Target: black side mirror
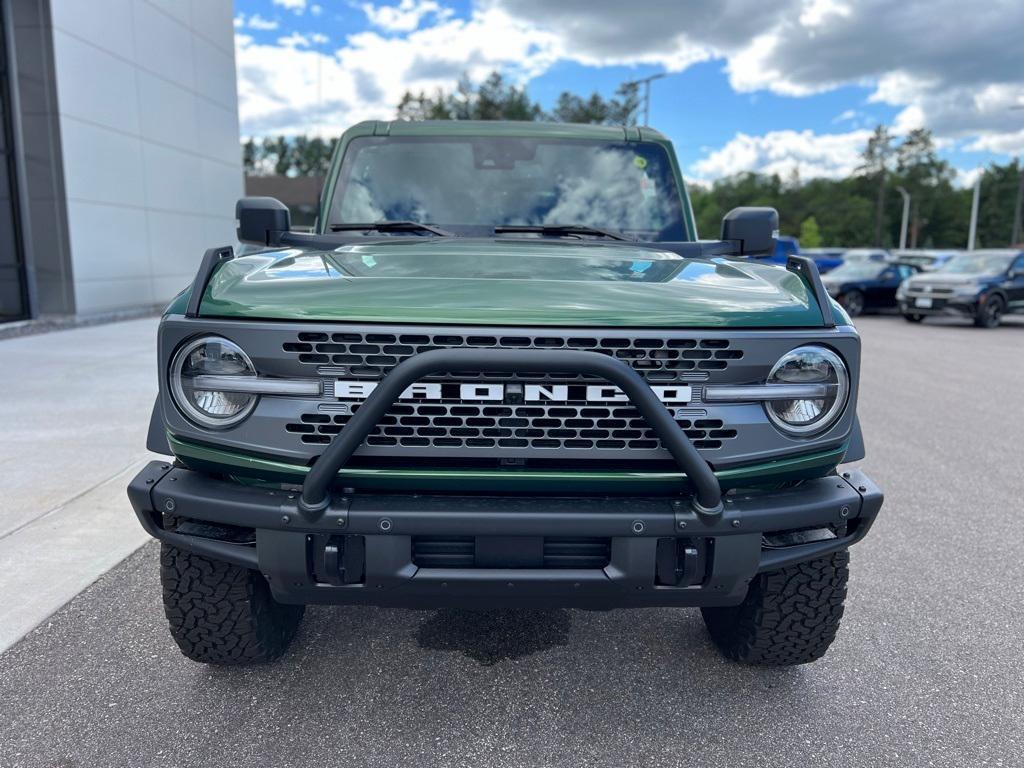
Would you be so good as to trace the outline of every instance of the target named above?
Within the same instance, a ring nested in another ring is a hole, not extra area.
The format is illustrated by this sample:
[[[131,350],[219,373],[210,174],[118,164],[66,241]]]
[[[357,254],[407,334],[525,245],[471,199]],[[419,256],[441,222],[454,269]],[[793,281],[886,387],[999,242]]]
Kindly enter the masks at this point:
[[[278,245],[282,234],[290,231],[290,210],[276,198],[268,197],[244,197],[237,202],[235,215],[238,223],[237,234],[239,242],[261,245]]]
[[[737,255],[769,255],[773,253],[779,228],[779,214],[773,207],[737,207],[723,216],[721,240],[737,241]]]

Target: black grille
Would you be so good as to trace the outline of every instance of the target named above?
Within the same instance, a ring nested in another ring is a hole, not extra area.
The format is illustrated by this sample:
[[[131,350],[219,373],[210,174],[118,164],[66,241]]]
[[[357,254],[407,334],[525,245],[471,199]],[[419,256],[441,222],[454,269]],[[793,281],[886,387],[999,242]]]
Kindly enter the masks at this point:
[[[660,441],[639,413],[631,406],[605,406],[582,403],[569,403],[562,405],[482,405],[476,404],[422,403],[418,404],[395,404],[365,440],[368,446],[456,448],[490,448],[652,450],[662,447]],[[350,414],[304,413],[298,422],[287,423],[286,430],[299,436],[302,442],[313,445],[329,443],[351,418]],[[675,420],[698,449],[720,449],[724,441],[737,437],[737,432],[716,419],[697,418]],[[359,405],[354,403],[352,410],[357,412]]]
[[[598,569],[609,565],[611,551],[610,538],[581,538],[547,537],[543,541],[543,552],[540,566],[547,569]],[[476,568],[476,539],[471,536],[420,536],[412,538],[412,559],[416,566],[426,568]]]
[[[705,380],[710,372],[725,370],[731,361],[741,359],[744,351],[732,347],[729,340],[688,338],[573,336],[524,336],[443,334],[397,334],[350,332],[299,332],[295,340],[283,343],[282,350],[303,364],[329,369],[353,378],[377,379],[403,360],[415,354],[437,348],[575,349],[600,352],[625,361],[652,383],[664,383]],[[437,379],[466,379],[467,375],[479,380],[510,380],[518,377],[505,374],[481,372],[450,372]],[[584,378],[574,374],[540,373],[521,372],[518,378],[536,381],[566,381]]]

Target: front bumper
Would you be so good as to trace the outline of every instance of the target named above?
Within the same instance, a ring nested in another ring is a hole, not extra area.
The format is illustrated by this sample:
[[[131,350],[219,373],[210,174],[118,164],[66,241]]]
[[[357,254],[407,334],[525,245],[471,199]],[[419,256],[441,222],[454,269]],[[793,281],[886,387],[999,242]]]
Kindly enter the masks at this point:
[[[964,318],[973,318],[977,316],[979,303],[977,299],[946,298],[936,297],[930,298],[931,305],[924,307],[917,305],[917,297],[900,298],[898,302],[901,314],[909,315],[942,316]]]
[[[806,481],[790,489],[726,494],[721,516],[699,516],[682,497],[634,497],[482,496],[358,494],[333,495],[324,513],[300,512],[297,493],[253,487],[152,461],[129,484],[129,497],[142,526],[154,537],[170,545],[262,572],[278,601],[289,603],[368,604],[413,607],[545,607],[718,606],[740,603],[753,576],[846,548],[866,536],[882,504],[882,492],[860,471]],[[573,546],[587,547],[589,567],[565,567],[565,552],[571,566]],[[430,565],[430,554],[446,547],[455,553]]]

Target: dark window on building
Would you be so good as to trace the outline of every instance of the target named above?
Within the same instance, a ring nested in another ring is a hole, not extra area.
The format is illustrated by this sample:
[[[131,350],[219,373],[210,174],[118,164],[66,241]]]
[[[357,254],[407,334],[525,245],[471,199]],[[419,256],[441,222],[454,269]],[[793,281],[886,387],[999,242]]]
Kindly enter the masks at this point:
[[[12,143],[12,115],[8,52],[6,42],[3,14],[0,12],[0,322],[23,318],[27,313],[24,279],[24,270],[19,228],[13,148]]]

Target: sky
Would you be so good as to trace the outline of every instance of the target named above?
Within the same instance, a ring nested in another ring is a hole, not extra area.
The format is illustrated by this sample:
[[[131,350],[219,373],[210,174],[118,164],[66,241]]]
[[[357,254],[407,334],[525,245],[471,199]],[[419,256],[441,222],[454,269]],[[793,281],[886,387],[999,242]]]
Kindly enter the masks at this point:
[[[660,73],[668,75],[652,84],[650,124],[672,138],[687,178],[704,183],[743,171],[776,172],[785,178],[842,177],[852,172],[872,128],[883,122],[900,135],[921,126],[932,129],[942,155],[957,170],[959,184],[970,183],[981,166],[1024,154],[1024,1],[1013,0],[567,0],[236,0],[235,32],[241,130],[243,137],[307,133],[334,136],[361,119],[391,119],[404,91],[450,89],[463,73],[478,81],[496,69],[549,109],[562,91],[612,96],[620,83]]]

